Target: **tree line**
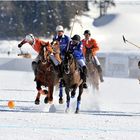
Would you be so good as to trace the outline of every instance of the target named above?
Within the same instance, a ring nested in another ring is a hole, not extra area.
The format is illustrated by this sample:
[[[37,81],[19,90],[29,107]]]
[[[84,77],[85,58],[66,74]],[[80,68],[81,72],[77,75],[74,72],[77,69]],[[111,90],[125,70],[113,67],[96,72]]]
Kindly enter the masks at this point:
[[[11,38],[17,38],[25,36],[25,34],[30,33],[32,33],[37,36],[41,36],[48,37],[54,34],[56,26],[60,24],[64,26],[64,28],[66,28],[70,29],[70,23],[71,19],[75,16],[77,9],[81,15],[83,13],[82,12],[90,10],[88,8],[88,2],[87,0],[85,1],[0,1],[0,39]]]

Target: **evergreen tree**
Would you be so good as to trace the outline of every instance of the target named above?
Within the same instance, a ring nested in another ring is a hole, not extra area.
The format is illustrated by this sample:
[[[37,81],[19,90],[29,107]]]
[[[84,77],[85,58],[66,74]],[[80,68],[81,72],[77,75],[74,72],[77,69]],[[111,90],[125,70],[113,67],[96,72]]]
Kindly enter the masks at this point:
[[[11,38],[17,37],[21,37],[28,33],[32,33],[36,35],[37,36],[49,36],[55,32],[55,30],[56,26],[60,24],[64,26],[66,28],[70,29],[70,23],[71,19],[75,16],[77,10],[78,10],[80,15],[83,11],[88,11],[88,1],[0,1],[0,38],[13,37]]]

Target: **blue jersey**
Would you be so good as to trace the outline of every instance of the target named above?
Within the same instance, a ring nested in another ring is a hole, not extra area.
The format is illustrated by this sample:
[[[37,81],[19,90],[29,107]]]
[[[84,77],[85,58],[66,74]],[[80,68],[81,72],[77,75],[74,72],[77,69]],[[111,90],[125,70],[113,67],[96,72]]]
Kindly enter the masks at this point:
[[[60,37],[57,35],[55,37],[54,35],[53,41],[58,40],[60,43],[60,54],[63,60],[65,54],[67,50],[67,48],[69,44],[70,38],[68,36],[64,35]]]
[[[83,59],[84,59],[83,52],[82,51],[82,46],[83,48],[82,43],[81,41],[78,45],[73,45],[72,42],[70,42],[69,51],[72,52],[73,55],[76,60]]]

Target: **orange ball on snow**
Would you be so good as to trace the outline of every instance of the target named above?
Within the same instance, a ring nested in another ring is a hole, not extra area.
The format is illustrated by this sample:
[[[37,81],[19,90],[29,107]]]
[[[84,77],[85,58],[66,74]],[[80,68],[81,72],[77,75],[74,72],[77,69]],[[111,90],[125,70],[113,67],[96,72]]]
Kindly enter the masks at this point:
[[[15,105],[14,101],[10,100],[8,103],[8,107],[11,109],[15,107]]]

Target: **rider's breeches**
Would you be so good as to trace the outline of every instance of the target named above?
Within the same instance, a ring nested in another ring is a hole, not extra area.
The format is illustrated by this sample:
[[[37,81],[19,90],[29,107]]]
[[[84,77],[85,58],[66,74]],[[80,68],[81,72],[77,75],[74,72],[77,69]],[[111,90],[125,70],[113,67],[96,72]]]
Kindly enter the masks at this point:
[[[86,66],[84,59],[78,59],[77,61],[78,65],[82,68],[84,66]]]
[[[93,56],[92,59],[93,63],[98,66],[99,65],[101,65],[97,57],[98,56]]]
[[[62,61],[60,57],[60,53],[54,53],[55,60],[56,59],[59,63],[60,65]]]
[[[86,82],[87,72],[87,68],[84,60],[82,59],[81,59],[77,60],[77,61],[79,65],[81,69],[82,67],[82,75],[81,76],[84,82]]]
[[[58,66],[60,64],[58,60],[56,59],[54,55],[51,55],[49,56],[51,61],[52,61],[55,66]]]

